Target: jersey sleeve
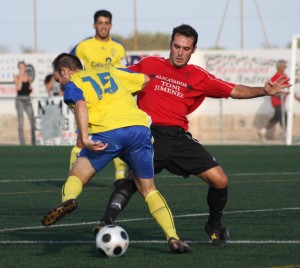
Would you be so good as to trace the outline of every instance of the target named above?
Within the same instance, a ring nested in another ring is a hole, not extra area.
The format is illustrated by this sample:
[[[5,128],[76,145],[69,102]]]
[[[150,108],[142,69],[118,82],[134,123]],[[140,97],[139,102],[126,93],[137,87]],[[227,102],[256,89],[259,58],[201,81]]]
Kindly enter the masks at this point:
[[[200,76],[199,85],[195,87],[205,91],[205,97],[218,98],[227,98],[230,96],[231,92],[236,85],[237,84],[227,82],[223,80],[216,78],[215,76],[201,68],[198,68],[198,76]],[[204,96],[203,95],[199,95],[199,96],[195,98],[195,102],[189,107],[187,114],[189,114],[196,110],[204,100]]]
[[[206,73],[205,77],[203,82],[202,80],[202,84],[205,90],[206,94],[207,97],[216,98],[227,98],[229,97],[231,92],[236,85],[236,84],[225,81],[221,79],[217,78],[213,75],[207,72]]]
[[[128,68],[130,71],[137,72],[142,72],[142,65],[140,60],[139,62],[133,65],[128,66]]]
[[[81,100],[85,100],[83,94],[82,90],[77,87],[73,82],[69,82],[65,87],[64,98],[64,102],[68,105],[74,105],[77,101]]]
[[[144,78],[144,74],[133,72],[127,69],[123,69],[120,68],[116,69],[116,73],[121,82],[130,93],[133,93],[142,89],[143,85],[145,81]]]

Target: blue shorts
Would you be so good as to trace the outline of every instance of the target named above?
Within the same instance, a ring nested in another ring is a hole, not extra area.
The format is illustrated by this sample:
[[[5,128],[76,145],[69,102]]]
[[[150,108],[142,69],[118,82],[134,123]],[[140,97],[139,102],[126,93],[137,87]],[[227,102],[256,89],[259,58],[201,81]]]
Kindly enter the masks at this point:
[[[95,141],[101,141],[104,143],[108,143],[108,147],[103,151],[97,152],[84,148],[83,148],[78,156],[87,157],[96,171],[97,172],[104,168],[111,160],[117,157],[121,158],[129,167],[129,168],[133,170],[137,177],[144,178],[153,178],[154,174],[153,161],[153,148],[151,140],[152,136],[149,128],[142,126],[132,126],[128,127],[120,128],[114,130],[93,134],[92,135],[91,139]]]

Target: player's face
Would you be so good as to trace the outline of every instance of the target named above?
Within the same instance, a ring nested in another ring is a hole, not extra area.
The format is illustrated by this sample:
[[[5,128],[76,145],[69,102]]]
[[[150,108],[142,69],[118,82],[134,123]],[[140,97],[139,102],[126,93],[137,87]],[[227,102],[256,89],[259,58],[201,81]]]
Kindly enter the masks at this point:
[[[193,43],[194,39],[190,37],[187,37],[182,35],[176,34],[173,41],[171,42],[170,49],[169,61],[170,61],[172,65],[178,68],[182,67],[186,65],[190,59],[196,48]]]
[[[100,16],[94,24],[94,26],[96,33],[96,38],[99,38],[100,40],[107,41],[109,38],[110,31],[112,27],[112,25],[109,19],[109,18],[101,16]]]
[[[64,88],[64,87],[70,80],[71,76],[71,72],[70,70],[66,68],[62,68],[61,72],[59,73],[58,71],[54,71],[53,74],[53,78],[54,76],[55,81],[59,82],[62,88]]]

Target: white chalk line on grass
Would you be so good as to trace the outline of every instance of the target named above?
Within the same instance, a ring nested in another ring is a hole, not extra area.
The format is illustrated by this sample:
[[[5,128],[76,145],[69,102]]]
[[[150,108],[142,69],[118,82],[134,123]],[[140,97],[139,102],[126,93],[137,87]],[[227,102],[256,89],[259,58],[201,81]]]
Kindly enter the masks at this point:
[[[300,172],[266,172],[264,173],[238,173],[228,174],[229,177],[236,176],[253,176],[278,175],[300,175]],[[57,178],[49,179],[15,179],[17,180],[11,179],[1,179],[1,175],[0,178],[0,183],[5,183],[24,182],[45,182],[60,181],[64,181],[67,179],[65,178],[61,179]],[[171,175],[158,176],[160,175],[156,176],[159,178],[169,178],[176,177],[181,178],[181,176]],[[96,178],[93,180],[112,180],[115,178],[113,177],[104,177],[100,178]]]
[[[72,226],[76,226],[93,225],[100,223],[98,222],[92,221],[94,222],[86,222],[67,224],[58,224],[48,227],[40,226],[24,227],[12,228],[8,228],[0,229],[0,233],[4,233],[9,232],[27,230],[33,230],[49,228],[74,227]],[[229,214],[227,215],[233,214],[254,213],[266,212],[285,211],[300,210],[300,207],[294,207],[292,208],[285,208],[267,209],[245,210],[229,211],[225,211],[224,214]],[[194,214],[173,215],[174,218],[180,218],[195,217],[208,216],[208,213],[197,213],[195,214]],[[147,217],[145,218],[125,219],[121,220],[117,220],[115,221],[116,223],[127,222],[133,222],[140,221],[153,220],[153,218],[151,217]]]
[[[31,244],[35,245],[40,244],[93,244],[96,242],[93,240],[73,240],[75,241],[68,240],[62,241],[54,240],[38,241],[30,240],[14,241],[6,240],[4,241],[0,241],[0,244]],[[300,240],[238,240],[232,241],[230,240],[226,242],[229,244],[300,244]],[[130,240],[130,244],[163,244],[168,243],[164,240]],[[190,244],[209,244],[212,242],[202,240],[194,241],[186,240],[185,242],[189,243]]]

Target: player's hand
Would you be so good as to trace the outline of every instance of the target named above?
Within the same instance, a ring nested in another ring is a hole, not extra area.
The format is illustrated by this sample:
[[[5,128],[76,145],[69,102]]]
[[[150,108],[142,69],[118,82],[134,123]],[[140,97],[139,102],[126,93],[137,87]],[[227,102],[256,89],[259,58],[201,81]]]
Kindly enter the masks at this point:
[[[108,143],[105,143],[105,144],[100,141],[95,141],[88,139],[84,141],[83,142],[84,147],[85,147],[90,150],[97,151],[101,151],[105,150],[108,146]]]
[[[266,94],[267,95],[271,96],[273,95],[282,93],[283,94],[289,94],[289,87],[291,87],[291,84],[289,84],[289,80],[291,80],[284,75],[281,75],[277,80],[273,81],[270,80],[265,83],[264,90]]]

